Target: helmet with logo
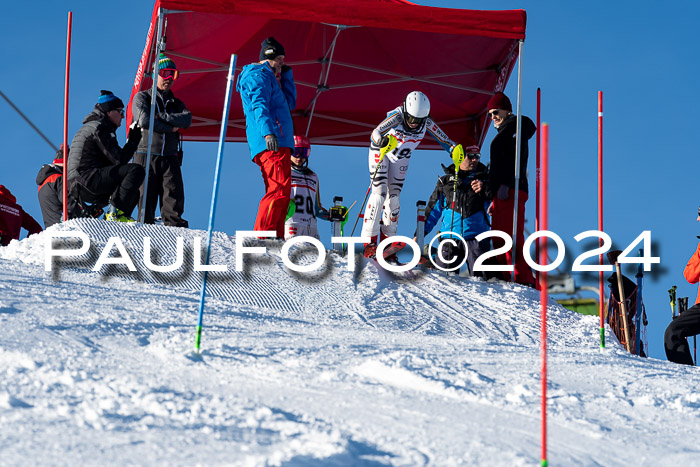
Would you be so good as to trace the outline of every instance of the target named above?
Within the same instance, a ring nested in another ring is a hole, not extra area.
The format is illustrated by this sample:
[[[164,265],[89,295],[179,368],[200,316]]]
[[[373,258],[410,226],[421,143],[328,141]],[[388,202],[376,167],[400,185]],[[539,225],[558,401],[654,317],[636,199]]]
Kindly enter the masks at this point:
[[[406,96],[403,106],[403,111],[404,123],[409,131],[420,131],[429,115],[430,111],[430,102],[426,95],[419,91],[413,91]],[[408,125],[418,125],[414,128]]]
[[[302,167],[308,165],[308,159],[310,152],[310,143],[308,137],[301,135],[294,135],[294,149],[292,153],[292,157],[302,158]]]

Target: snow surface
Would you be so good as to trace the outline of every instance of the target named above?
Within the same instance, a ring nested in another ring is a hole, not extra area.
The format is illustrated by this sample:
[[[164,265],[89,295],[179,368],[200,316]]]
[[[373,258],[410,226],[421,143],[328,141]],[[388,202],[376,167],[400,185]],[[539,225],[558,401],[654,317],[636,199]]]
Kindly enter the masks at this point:
[[[235,272],[236,239],[219,232],[214,234],[211,263],[229,266],[226,273],[209,273],[201,359],[192,358],[202,276],[192,271],[193,237],[206,238],[206,232],[166,227],[116,224],[97,220],[73,220],[48,230],[82,230],[90,236],[92,248],[85,256],[56,264],[53,272],[44,271],[45,232],[0,248],[0,458],[3,465],[49,464],[56,465],[371,465],[534,465],[540,462],[540,405],[539,294],[517,285],[423,272],[404,277],[392,275],[361,259],[356,272],[346,271],[346,259],[331,254],[321,272],[304,274],[292,273],[281,263],[279,243],[252,241],[269,249],[246,263],[244,272]],[[697,369],[629,355],[607,330],[607,349],[599,349],[597,318],[575,314],[552,302],[549,308],[548,459],[551,465],[694,465],[700,453],[700,374]],[[174,273],[152,273],[143,266],[143,237],[151,236],[161,265],[173,262],[177,235],[185,239],[185,265]],[[109,236],[122,239],[137,268],[137,273],[117,265],[91,271]],[[297,249],[297,262],[310,263],[316,256]]]

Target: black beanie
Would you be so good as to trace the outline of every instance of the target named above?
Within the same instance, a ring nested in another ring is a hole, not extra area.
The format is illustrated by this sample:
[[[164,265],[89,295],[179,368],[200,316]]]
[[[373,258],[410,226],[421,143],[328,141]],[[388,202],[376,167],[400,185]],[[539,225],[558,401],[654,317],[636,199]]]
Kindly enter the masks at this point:
[[[103,111],[106,113],[112,110],[121,109],[125,107],[121,99],[116,96],[110,91],[105,90],[101,90],[101,94],[98,99],[98,103]]]
[[[259,60],[274,60],[277,56],[282,55],[286,55],[283,46],[273,37],[268,37],[262,42],[261,47],[260,55]]]

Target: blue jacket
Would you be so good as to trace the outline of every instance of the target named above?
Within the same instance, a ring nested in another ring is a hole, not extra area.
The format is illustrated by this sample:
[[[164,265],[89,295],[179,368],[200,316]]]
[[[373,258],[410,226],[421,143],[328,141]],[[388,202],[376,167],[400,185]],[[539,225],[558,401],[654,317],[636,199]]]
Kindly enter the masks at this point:
[[[442,218],[440,232],[455,232],[461,235],[466,240],[473,238],[486,231],[490,230],[490,224],[486,212],[492,196],[487,183],[484,183],[482,190],[477,194],[471,187],[471,182],[475,180],[488,181],[488,173],[486,167],[480,162],[474,171],[459,171],[456,201],[453,215],[452,203],[454,196],[454,164],[444,168],[446,174],[439,179],[426,207],[425,235],[429,234]]]
[[[294,148],[294,131],[291,112],[296,106],[296,89],[291,68],[282,73],[279,83],[273,70],[267,63],[254,63],[245,66],[237,79],[236,91],[240,94],[246,119],[246,135],[252,159],[267,148],[264,136],[274,133],[278,139],[279,147]]]

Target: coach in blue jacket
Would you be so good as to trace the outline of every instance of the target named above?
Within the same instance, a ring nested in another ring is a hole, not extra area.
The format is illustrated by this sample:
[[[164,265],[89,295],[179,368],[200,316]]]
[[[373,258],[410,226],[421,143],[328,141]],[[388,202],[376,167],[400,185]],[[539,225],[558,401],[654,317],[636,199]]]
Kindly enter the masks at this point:
[[[291,152],[294,147],[294,132],[291,111],[296,107],[296,89],[291,68],[285,64],[285,52],[283,46],[272,36],[262,42],[259,63],[246,65],[237,79],[237,90],[240,94],[246,119],[246,133],[252,160],[260,167],[267,191],[260,202],[254,229],[260,231],[275,230],[278,238],[284,238],[284,224],[290,198],[291,184]]]

